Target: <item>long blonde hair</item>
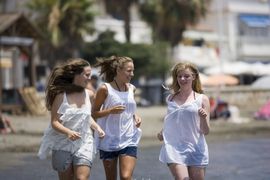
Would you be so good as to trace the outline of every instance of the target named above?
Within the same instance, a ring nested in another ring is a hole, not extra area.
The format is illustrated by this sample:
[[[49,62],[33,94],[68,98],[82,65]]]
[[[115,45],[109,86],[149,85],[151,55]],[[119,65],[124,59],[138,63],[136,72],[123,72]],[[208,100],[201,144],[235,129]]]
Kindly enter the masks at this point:
[[[75,59],[70,59],[65,62],[64,64],[60,64],[54,67],[48,79],[46,89],[45,91],[46,95],[46,108],[51,111],[52,104],[56,96],[57,95],[64,92],[68,93],[77,92],[82,92],[85,88],[74,84],[73,83],[73,82],[75,75],[83,73],[84,67],[90,66],[89,62],[83,59],[77,58],[73,58]]]
[[[171,77],[172,75],[173,80],[172,84],[169,87],[169,89],[173,91],[173,93],[177,93],[181,88],[177,80],[178,73],[183,70],[184,70],[188,69],[192,71],[192,73],[195,78],[192,83],[192,88],[195,92],[199,93],[203,93],[203,92],[200,80],[199,72],[197,68],[194,64],[187,62],[181,62],[177,64],[173,67],[173,68],[171,72]]]
[[[101,67],[100,74],[101,76],[102,74],[106,82],[112,82],[117,74],[117,68],[123,69],[122,68],[124,67],[125,63],[129,62],[133,62],[133,60],[129,57],[122,57],[116,56],[112,56],[108,58],[97,58],[97,63],[93,66],[96,67]]]

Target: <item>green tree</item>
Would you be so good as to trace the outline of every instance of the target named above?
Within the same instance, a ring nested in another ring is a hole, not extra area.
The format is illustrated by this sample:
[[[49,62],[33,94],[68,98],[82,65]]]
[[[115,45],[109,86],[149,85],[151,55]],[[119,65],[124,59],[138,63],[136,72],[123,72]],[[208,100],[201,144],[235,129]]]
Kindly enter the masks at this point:
[[[94,14],[92,7],[94,0],[79,0],[81,1],[73,0],[30,0],[27,4],[27,6],[31,12],[33,20],[36,24],[43,32],[47,37],[48,41],[42,43],[43,48],[46,55],[51,54],[51,57],[54,61],[60,59],[65,59],[68,57],[74,57],[78,56],[78,51],[82,46],[84,44],[83,37],[85,35],[93,32],[94,30],[92,22],[93,22]]]
[[[199,19],[205,15],[210,0],[151,0],[146,0],[141,2],[139,8],[143,19],[152,27],[153,33],[153,41],[164,41],[169,42],[172,47],[176,46],[182,39],[182,34],[186,29],[187,26],[196,24],[199,20]]]
[[[147,70],[148,74],[153,76],[163,78],[161,79],[165,80],[165,76],[168,72],[170,67],[171,67],[170,61],[168,59],[168,52],[167,52],[169,44],[165,42],[157,42],[159,43],[155,43],[151,46],[151,50],[150,51],[152,52],[150,64],[147,68]]]
[[[106,31],[101,33],[95,41],[86,44],[82,51],[83,58],[87,59],[91,64],[95,64],[96,60],[96,57],[108,57],[113,55],[122,56],[127,56],[131,57],[134,61],[136,78],[142,76],[151,77],[155,76],[156,77],[161,77],[168,71],[169,65],[167,59],[166,47],[167,47],[166,43],[158,43],[153,45],[145,44],[141,44],[121,43],[117,42],[114,38],[114,32],[110,31]]]
[[[107,30],[99,34],[96,40],[92,42],[89,42],[85,44],[84,48],[82,48],[82,57],[87,60],[92,64],[95,64],[96,62],[96,58],[99,57],[108,57],[113,55],[117,55],[121,54],[122,44],[115,40],[114,38],[115,32]]]

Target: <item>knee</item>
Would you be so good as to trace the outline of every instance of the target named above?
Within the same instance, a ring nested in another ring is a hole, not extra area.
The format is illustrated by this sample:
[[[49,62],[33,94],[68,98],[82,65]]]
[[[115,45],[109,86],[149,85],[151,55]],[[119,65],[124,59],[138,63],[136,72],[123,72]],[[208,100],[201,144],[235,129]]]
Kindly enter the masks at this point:
[[[179,177],[175,176],[174,179],[177,180],[193,180],[191,178],[187,177]]]
[[[74,179],[79,180],[88,180],[89,178],[89,176],[87,176],[89,175],[80,174],[76,175],[76,178]]]
[[[131,179],[131,174],[127,173],[121,173],[120,178],[122,180],[131,180],[132,178]]]

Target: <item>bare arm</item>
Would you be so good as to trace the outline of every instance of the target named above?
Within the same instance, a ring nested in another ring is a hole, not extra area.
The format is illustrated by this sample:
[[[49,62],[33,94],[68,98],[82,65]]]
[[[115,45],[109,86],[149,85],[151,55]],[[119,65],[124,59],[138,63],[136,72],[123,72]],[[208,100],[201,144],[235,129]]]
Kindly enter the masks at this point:
[[[163,129],[161,129],[159,133],[158,132],[157,137],[159,141],[163,141]]]
[[[136,127],[140,127],[142,121],[141,117],[136,114],[135,115],[134,113],[133,118],[135,122]],[[135,85],[134,87],[133,85],[133,90],[135,96],[136,89]],[[134,96],[134,98],[135,98],[135,97]]]
[[[106,116],[110,114],[118,114],[124,111],[124,107],[121,105],[116,106],[106,109],[102,109],[101,111],[101,106],[104,104],[105,100],[106,99],[108,95],[108,91],[105,85],[102,85],[98,90],[96,94],[95,102],[94,102],[92,115],[94,119]]]
[[[51,116],[51,122],[52,128],[61,133],[67,135],[68,138],[72,140],[75,140],[81,137],[79,133],[72,130],[64,126],[60,123],[60,116],[57,112],[63,100],[63,94],[60,94],[55,97],[55,98],[52,105]]]
[[[203,98],[202,102],[202,106],[198,111],[200,118],[200,128],[202,133],[206,135],[209,134],[210,130],[210,122],[209,124],[210,116],[210,105],[208,97],[204,95]]]
[[[90,128],[98,132],[100,138],[103,138],[105,135],[105,133],[101,128],[91,116],[90,117]],[[88,90],[87,88],[87,92],[88,92],[91,104],[93,104],[95,98],[95,94],[92,90]]]
[[[133,117],[135,122],[136,127],[140,127],[142,121],[141,117],[136,114],[135,113]]]
[[[105,135],[105,133],[101,127],[96,123],[94,119],[91,118],[91,128],[96,131],[98,132],[96,133],[98,133],[100,138],[103,138]]]

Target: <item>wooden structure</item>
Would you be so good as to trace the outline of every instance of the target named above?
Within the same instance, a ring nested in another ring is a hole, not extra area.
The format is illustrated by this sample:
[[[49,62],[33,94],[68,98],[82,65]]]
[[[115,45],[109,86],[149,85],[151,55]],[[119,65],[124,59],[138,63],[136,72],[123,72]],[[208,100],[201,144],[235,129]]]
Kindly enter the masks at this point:
[[[38,94],[35,87],[24,87],[26,88],[19,89],[20,94],[23,99],[24,103],[25,102],[27,110],[33,115],[45,115],[47,111],[46,112],[45,104],[42,102],[45,102]]]
[[[0,109],[9,109],[13,112],[14,111],[18,111],[18,106],[23,104],[18,104],[18,100],[10,104],[6,104],[3,101],[3,90],[5,90],[5,87],[3,87],[3,78],[4,64],[3,53],[8,50],[16,48],[19,52],[23,52],[23,54],[27,56],[27,63],[18,63],[17,57],[12,56],[11,61],[12,61],[10,69],[12,71],[12,75],[15,77],[16,71],[20,70],[25,77],[18,77],[19,80],[16,81],[16,78],[11,79],[12,82],[9,88],[10,89],[17,93],[15,99],[19,97],[19,89],[20,89],[26,86],[30,86],[35,87],[36,79],[35,65],[36,61],[36,57],[38,57],[38,42],[37,40],[42,38],[41,34],[23,14],[15,13],[10,13],[6,14],[0,14],[0,76]],[[25,79],[27,80],[28,84],[24,84]]]

